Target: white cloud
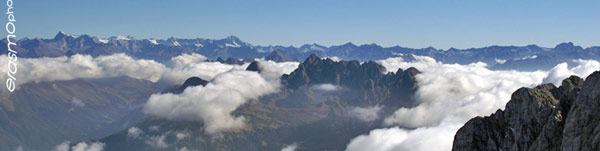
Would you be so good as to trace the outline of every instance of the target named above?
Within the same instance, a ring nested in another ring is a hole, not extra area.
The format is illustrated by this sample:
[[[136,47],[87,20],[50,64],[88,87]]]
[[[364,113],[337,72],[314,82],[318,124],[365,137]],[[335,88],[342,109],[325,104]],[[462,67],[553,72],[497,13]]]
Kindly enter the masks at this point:
[[[80,142],[73,146],[69,146],[70,142],[68,141],[64,141],[64,142],[56,146],[54,150],[57,151],[103,151],[104,149],[105,144],[100,142],[89,142],[91,143],[84,142]]]
[[[292,143],[294,144],[291,144],[281,149],[283,150],[280,151],[295,151],[297,149],[298,145],[296,143]]]
[[[159,135],[157,136],[152,136],[148,138],[145,142],[147,144],[153,147],[158,148],[167,148],[169,146],[165,141],[166,135]]]
[[[188,151],[190,150],[186,147],[182,147],[182,148],[177,149],[177,151]]]
[[[522,60],[535,59],[539,56],[536,55],[532,55],[534,56],[528,56],[520,58],[516,58],[512,60]]]
[[[73,151],[102,151],[105,149],[103,149],[105,145],[104,143],[95,142],[88,144],[84,142],[81,142],[71,148],[72,150]]]
[[[76,107],[84,107],[85,105],[85,103],[81,100],[76,97],[73,97],[71,100],[71,106],[72,106],[68,111],[68,112],[72,112]]]
[[[415,59],[417,61],[407,62],[401,57],[394,57],[376,61],[378,63],[385,67],[386,67],[387,71],[392,72],[396,72],[399,68],[406,69],[410,67],[414,67],[418,69],[422,69],[429,66],[433,66],[438,65],[443,63],[439,62],[438,62],[434,59],[430,57],[424,56],[420,56],[412,55]]]
[[[179,141],[189,137],[191,135],[187,132],[176,132],[175,135],[177,140]]]
[[[572,75],[580,76],[581,77],[586,76],[592,73],[597,70],[600,70],[600,62],[593,60],[585,60],[579,59],[577,60],[573,60],[574,63],[578,64],[578,65],[570,69],[568,68],[568,64],[566,63],[562,63],[552,68],[550,72],[546,78],[544,78],[544,83],[553,83],[556,85],[560,85],[562,80]]]
[[[77,54],[70,57],[40,58],[19,58],[17,75],[16,73],[17,90],[21,84],[32,82],[45,82],[65,80],[71,80],[79,78],[99,78],[123,76],[127,76],[138,79],[142,79],[172,85],[181,83],[190,77],[195,76],[199,77],[205,80],[211,80],[217,75],[232,70],[243,70],[250,64],[236,65],[223,64],[218,62],[206,62],[206,57],[199,54],[183,54],[174,57],[164,65],[153,60],[135,59],[122,53],[104,56],[93,57],[89,55],[83,55]],[[279,63],[263,60],[261,62],[267,71],[264,75],[271,74],[275,77],[285,73],[290,73],[300,64],[296,62],[287,62]],[[8,57],[5,55],[0,55],[0,64],[7,64]],[[7,66],[0,66],[0,70],[6,71]],[[9,76],[3,73],[0,77],[5,79]],[[7,89],[0,89],[0,92],[5,92]]]
[[[503,64],[508,60],[499,59],[495,59],[495,62],[499,64]]]
[[[453,139],[456,129],[463,125],[458,125],[448,125],[440,127],[424,127],[411,130],[404,129],[397,127],[378,129],[373,130],[367,135],[362,135],[352,139],[347,147],[346,151],[360,151],[364,150],[377,151],[395,151],[400,150],[411,151],[415,150],[420,151],[435,151],[450,150],[452,143],[452,141],[446,141],[449,138]]]
[[[159,82],[163,83],[174,84],[178,84],[184,81],[188,78],[192,76],[196,76],[205,80],[210,80],[214,78],[218,74],[232,70],[236,69],[239,70],[245,69],[249,64],[249,63],[242,65],[235,65],[225,64],[218,62],[205,62],[207,58],[199,54],[184,54],[172,58],[167,64],[170,69],[170,71],[162,74]]]
[[[177,67],[168,72],[163,73],[161,78],[159,82],[161,83],[176,84],[180,84],[188,78],[192,76],[195,76],[205,80],[210,80],[214,78],[218,74],[232,70],[242,70],[246,68],[249,64],[247,63],[243,65],[235,65],[223,64],[219,62],[201,62],[197,63],[192,63]]]
[[[71,142],[67,141],[65,141],[56,146],[54,150],[57,151],[69,151],[69,146],[70,148],[69,143]]]
[[[195,54],[195,53],[193,54],[182,54],[178,56],[174,57],[171,58],[170,67],[176,69],[180,69],[190,64],[200,63],[206,61],[207,58],[206,57],[199,54]]]
[[[240,116],[236,117],[231,116],[231,112],[248,100],[252,99],[256,99],[260,96],[274,92],[277,90],[279,82],[268,81],[259,74],[255,72],[237,70],[223,73],[216,75],[214,79],[206,86],[189,87],[182,94],[155,94],[150,97],[144,109],[145,113],[169,119],[182,120],[202,120],[205,124],[205,131],[209,133],[214,133],[223,129],[236,128],[241,128],[244,124],[244,117]]]
[[[124,54],[115,54],[108,56],[101,56],[94,58],[88,55],[81,55],[77,54],[70,57],[42,58],[20,58],[18,62],[18,70],[15,76],[17,79],[16,81],[18,86],[19,85],[30,82],[44,82],[62,80],[70,80],[80,78],[97,78],[108,77],[125,76],[152,81],[157,81],[167,69],[164,65],[151,60],[144,60],[142,59],[136,60]],[[2,54],[0,57],[0,64],[6,64],[7,56]],[[7,66],[0,66],[0,70],[6,71]],[[8,75],[4,74],[0,76],[5,80]]]
[[[348,144],[347,150],[362,150],[367,149],[375,151],[382,150],[450,150],[455,132],[469,119],[476,116],[485,116],[503,108],[510,99],[511,93],[521,87],[533,87],[545,81],[557,83],[569,74],[576,73],[582,76],[586,76],[594,70],[599,70],[597,61],[583,60],[575,61],[579,65],[569,69],[566,64],[561,64],[550,71],[523,72],[517,71],[495,71],[487,69],[485,63],[475,63],[467,65],[449,64],[444,64],[428,57],[415,56],[416,61],[410,62],[405,62],[400,58],[392,58],[378,61],[388,69],[394,71],[400,68],[416,67],[423,73],[416,76],[419,88],[415,95],[420,104],[411,108],[400,108],[392,115],[384,119],[384,124],[396,127],[372,130],[369,134],[357,137]]]
[[[340,87],[332,84],[326,83],[328,84],[318,84],[311,86],[311,89],[321,91],[336,91],[340,89]]]
[[[301,63],[297,62],[276,62],[271,60],[257,59],[257,60],[259,63],[263,68],[262,72],[270,72],[278,74],[278,75],[289,74],[295,70],[298,66]]]
[[[351,107],[349,111],[349,115],[351,116],[359,119],[366,122],[370,122],[375,120],[379,118],[379,111],[383,108],[380,106],[372,106],[370,107]]]
[[[264,78],[270,80],[268,81],[272,81],[278,79],[284,74],[289,74],[295,70],[298,67],[299,63],[297,62],[275,62],[270,60],[258,59],[254,59],[259,62],[259,67],[261,71],[261,73],[260,73]],[[249,64],[245,66],[246,68]]]
[[[393,128],[375,129],[370,132],[369,135],[362,135],[352,139],[346,150],[349,151],[363,151],[367,150],[376,151],[389,151],[393,149],[394,145],[405,140],[407,136],[406,130],[395,127]]]
[[[78,107],[84,107],[85,105],[85,103],[81,100],[76,97],[73,97],[71,102],[73,106]]]
[[[142,130],[136,127],[131,127],[128,129],[128,133],[127,136],[133,138],[138,138],[141,134],[145,133]]]
[[[342,60],[342,59],[336,56],[332,56],[328,57],[325,57],[332,60],[336,62],[338,62]]]

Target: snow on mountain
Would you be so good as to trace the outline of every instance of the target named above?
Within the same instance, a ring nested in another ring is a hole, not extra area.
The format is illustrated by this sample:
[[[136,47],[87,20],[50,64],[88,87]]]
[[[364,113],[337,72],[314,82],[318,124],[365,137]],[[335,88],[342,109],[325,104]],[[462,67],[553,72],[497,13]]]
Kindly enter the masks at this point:
[[[119,35],[117,36],[113,36],[108,39],[111,40],[131,40],[134,38],[130,36],[125,36]]]
[[[152,39],[150,39],[149,42],[155,45],[158,45],[158,42],[156,40]]]

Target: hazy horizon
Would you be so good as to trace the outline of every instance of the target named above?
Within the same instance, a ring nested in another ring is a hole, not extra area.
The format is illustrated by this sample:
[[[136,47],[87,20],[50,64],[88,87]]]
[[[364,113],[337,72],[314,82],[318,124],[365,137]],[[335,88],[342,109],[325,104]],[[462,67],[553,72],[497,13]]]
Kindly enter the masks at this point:
[[[385,1],[371,2],[349,1],[312,1],[290,2],[268,1],[253,2],[243,1],[229,1],[209,2],[181,1],[168,3],[143,1],[118,1],[110,0],[101,2],[81,1],[46,1],[38,2],[24,1],[15,3],[15,12],[18,38],[29,37],[45,38],[54,36],[58,30],[73,34],[86,34],[101,37],[120,35],[129,35],[141,39],[151,38],[166,39],[170,37],[185,38],[199,38],[218,39],[232,35],[254,45],[267,45],[298,46],[315,43],[326,46],[345,44],[351,42],[358,45],[375,43],[384,47],[399,46],[414,48],[434,47],[440,49],[447,49],[451,47],[462,49],[498,45],[503,46],[508,45],[523,46],[533,44],[544,47],[552,47],[562,42],[572,42],[583,47],[600,46],[594,37],[600,33],[600,20],[589,19],[600,14],[600,10],[594,8],[600,1],[544,1],[544,3],[513,1],[477,1],[427,2],[407,2]]]
[[[544,46],[537,44],[515,45],[510,44],[508,45],[498,45],[496,44],[478,47],[474,47],[458,48],[456,47],[440,48],[432,46],[422,47],[410,47],[402,45],[395,45],[387,46],[376,43],[364,43],[346,42],[337,44],[329,45],[325,45],[318,43],[307,43],[300,45],[275,45],[277,44],[258,45],[254,44],[247,41],[243,38],[233,35],[228,36],[219,38],[193,37],[185,38],[176,37],[160,38],[139,38],[134,36],[128,35],[115,35],[107,37],[99,37],[94,35],[84,34],[75,34],[62,31],[57,32],[62,32],[66,34],[75,36],[86,35],[97,38],[102,39],[108,39],[112,37],[121,36],[130,36],[137,40],[142,39],[164,40],[168,40],[169,38],[184,39],[194,39],[198,38],[203,39],[214,39],[216,40],[225,39],[232,36],[239,38],[241,41],[246,42],[255,46],[282,46],[287,47],[292,46],[298,48],[304,45],[308,45],[315,44],[327,47],[339,46],[351,43],[357,46],[375,44],[381,46],[385,48],[392,47],[396,47],[396,46],[408,48],[421,49],[432,47],[436,49],[447,50],[452,48],[459,49],[468,49],[489,47],[496,46],[509,46],[522,47],[531,45],[535,45],[539,47],[546,48],[553,48],[560,44],[565,43],[572,43],[576,46],[580,46],[583,48],[596,47],[600,46],[598,45],[584,46],[574,42],[570,41],[559,42],[554,45]],[[18,40],[27,38],[31,39],[35,38],[46,39],[53,39],[56,35],[48,37],[22,37]]]

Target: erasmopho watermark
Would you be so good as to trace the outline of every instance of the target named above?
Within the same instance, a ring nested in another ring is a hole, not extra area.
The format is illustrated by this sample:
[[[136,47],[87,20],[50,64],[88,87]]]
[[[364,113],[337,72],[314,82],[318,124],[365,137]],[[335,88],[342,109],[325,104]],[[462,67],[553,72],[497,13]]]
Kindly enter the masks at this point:
[[[14,22],[16,22],[13,9],[13,4],[14,4],[13,0],[7,0],[6,2],[7,8],[6,15],[7,13],[8,21],[5,26],[6,32],[8,33],[6,38],[7,40],[7,45],[8,55],[7,53],[8,59],[8,67],[6,73],[7,71],[8,78],[6,81],[6,86],[9,91],[12,92],[15,90],[16,86],[16,79],[15,75],[17,72],[17,51],[13,50],[13,46],[16,46],[16,34],[15,36],[16,28]]]

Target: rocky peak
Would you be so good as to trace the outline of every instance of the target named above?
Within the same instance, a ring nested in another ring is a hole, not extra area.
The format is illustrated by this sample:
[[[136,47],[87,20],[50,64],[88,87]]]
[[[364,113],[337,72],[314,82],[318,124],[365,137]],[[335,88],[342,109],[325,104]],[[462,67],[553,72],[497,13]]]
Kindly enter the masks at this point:
[[[182,85],[178,86],[176,86],[163,92],[164,93],[169,93],[178,94],[183,93],[184,90],[189,87],[196,86],[206,86],[208,83],[209,82],[198,77],[191,77],[187,79],[186,79],[184,83]]]
[[[219,57],[214,61],[219,62],[225,64],[237,65],[241,65],[245,63],[245,61],[241,61],[241,60],[235,58],[229,57],[226,59],[220,58],[222,57]]]
[[[83,38],[88,39],[93,39],[90,36],[86,35],[81,35],[81,36],[69,34],[62,31],[59,31],[55,36],[53,40],[71,40],[75,39],[82,38],[82,36],[86,36]]]
[[[262,69],[259,62],[257,61],[253,61],[246,69],[246,71],[254,71],[260,73]]]
[[[579,46],[575,46],[572,42],[569,42],[565,43],[561,43],[557,45],[554,49],[557,50],[570,51],[579,50],[583,50],[583,48]]]
[[[500,110],[490,116],[473,118],[460,128],[455,136],[453,146],[453,150],[600,150],[600,142],[600,132],[596,131],[600,128],[600,104],[597,103],[600,99],[600,72],[597,71],[587,77],[585,81],[578,77],[572,76],[562,81],[562,85],[558,88],[551,84],[544,84],[532,89],[530,88],[522,88],[513,93],[511,100],[507,104],[504,111]]]
[[[358,47],[356,45],[351,42],[349,42],[345,44],[340,47],[344,47],[349,48],[353,48]]]
[[[305,64],[318,64],[321,60],[316,54],[312,54],[302,63]]]
[[[276,50],[272,52],[272,53],[265,57],[265,60],[271,60],[277,62],[286,62],[297,61],[297,59],[290,56],[284,54],[279,51]]]
[[[284,75],[283,78],[288,87],[294,89],[303,86],[307,86],[311,84],[319,84],[328,83],[345,86],[357,89],[370,89],[367,87],[384,87],[388,88],[395,87],[402,82],[411,86],[413,88],[416,82],[413,75],[421,73],[413,67],[405,71],[399,69],[397,73],[388,74],[385,67],[373,61],[369,61],[362,64],[356,60],[350,61],[341,61],[337,62],[330,59],[321,59],[316,55],[312,54],[294,71],[288,75]],[[408,78],[402,77],[408,75],[413,78]]]
[[[230,42],[243,42],[237,37],[232,35],[225,38],[225,39]]]
[[[54,40],[58,40],[63,39],[70,36],[68,35],[70,34],[68,34],[64,32],[60,31],[55,35]]]

